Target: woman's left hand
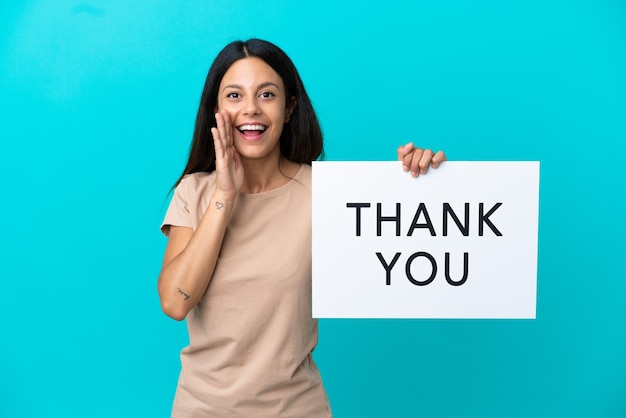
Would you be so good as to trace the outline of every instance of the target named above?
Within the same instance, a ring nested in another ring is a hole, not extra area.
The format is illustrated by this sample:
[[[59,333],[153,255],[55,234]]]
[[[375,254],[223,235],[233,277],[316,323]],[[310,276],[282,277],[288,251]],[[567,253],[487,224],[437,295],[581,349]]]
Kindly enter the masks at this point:
[[[412,142],[398,148],[398,160],[402,161],[402,167],[405,172],[410,172],[411,176],[417,177],[421,174],[425,174],[430,166],[436,169],[440,163],[447,160],[445,155],[441,150],[435,153],[429,149],[416,148]]]

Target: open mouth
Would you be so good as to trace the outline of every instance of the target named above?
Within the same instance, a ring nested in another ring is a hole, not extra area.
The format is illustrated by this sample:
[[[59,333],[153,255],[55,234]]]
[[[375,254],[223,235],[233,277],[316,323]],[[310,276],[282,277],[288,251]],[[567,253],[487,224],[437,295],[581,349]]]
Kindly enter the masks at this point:
[[[265,125],[259,124],[243,124],[245,125],[241,125],[236,129],[245,136],[257,136],[262,134],[267,128]]]

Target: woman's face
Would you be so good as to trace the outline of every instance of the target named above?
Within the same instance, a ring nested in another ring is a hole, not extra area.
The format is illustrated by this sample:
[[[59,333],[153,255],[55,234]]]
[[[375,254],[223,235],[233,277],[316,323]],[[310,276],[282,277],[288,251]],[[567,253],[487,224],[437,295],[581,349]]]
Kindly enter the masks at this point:
[[[271,157],[278,157],[280,153],[279,141],[284,125],[289,119],[296,105],[295,97],[287,98],[283,80],[269,65],[256,56],[235,61],[225,74],[219,86],[217,106],[219,111],[226,111],[232,120],[234,133],[234,143],[237,150],[243,158],[252,159],[259,159]]]

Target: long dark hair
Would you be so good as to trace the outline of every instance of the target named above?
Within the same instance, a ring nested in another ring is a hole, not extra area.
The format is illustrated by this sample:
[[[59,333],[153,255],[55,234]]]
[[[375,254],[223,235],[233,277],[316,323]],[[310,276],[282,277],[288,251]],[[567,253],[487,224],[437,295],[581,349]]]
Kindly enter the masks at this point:
[[[181,176],[174,185],[175,188],[185,175],[197,172],[211,172],[215,170],[215,151],[210,127],[216,126],[215,113],[219,86],[224,75],[234,62],[244,58],[257,57],[263,60],[281,77],[286,89],[286,100],[296,97],[297,103],[288,123],[284,126],[280,139],[280,151],[282,156],[294,162],[309,164],[320,156],[323,150],[323,142],[321,129],[312,105],[295,66],[285,52],[272,43],[258,39],[251,39],[247,41],[236,41],[229,44],[217,55],[208,73],[201,98],[187,164]]]

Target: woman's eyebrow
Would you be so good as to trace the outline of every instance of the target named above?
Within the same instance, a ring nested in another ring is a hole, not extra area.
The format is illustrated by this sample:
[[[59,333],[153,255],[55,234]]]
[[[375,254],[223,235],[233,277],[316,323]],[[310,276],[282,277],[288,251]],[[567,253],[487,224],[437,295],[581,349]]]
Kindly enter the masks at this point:
[[[244,88],[240,85],[236,84],[231,84],[224,86],[225,87],[221,90],[223,91],[229,88],[238,89],[242,89]]]
[[[279,90],[280,92],[280,86],[273,82],[264,82],[259,86],[259,90],[260,89],[267,87],[272,86]]]

